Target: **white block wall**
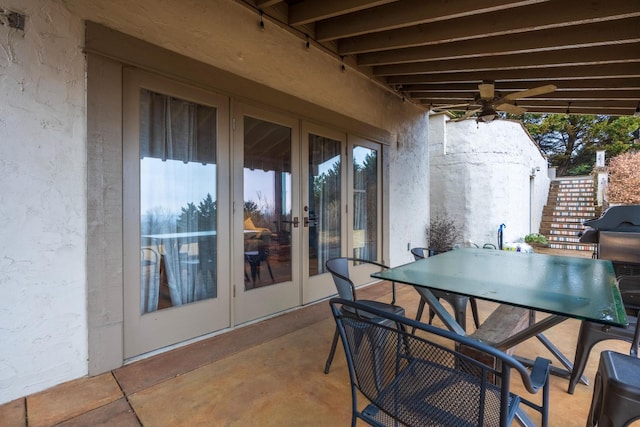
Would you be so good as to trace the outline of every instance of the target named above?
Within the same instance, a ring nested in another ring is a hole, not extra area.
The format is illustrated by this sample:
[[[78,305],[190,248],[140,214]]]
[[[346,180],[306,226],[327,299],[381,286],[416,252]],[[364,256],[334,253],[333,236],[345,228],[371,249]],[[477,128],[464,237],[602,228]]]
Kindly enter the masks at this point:
[[[518,241],[531,232],[538,232],[543,208],[546,203],[550,181],[547,175],[547,162],[520,122],[500,119],[490,123],[476,123],[474,119],[457,122],[448,121],[445,114],[431,116],[430,140],[431,214],[444,213],[458,221],[463,230],[463,244],[477,243],[481,247],[485,242],[498,246],[497,233],[501,223],[506,225],[503,237],[505,242]]]

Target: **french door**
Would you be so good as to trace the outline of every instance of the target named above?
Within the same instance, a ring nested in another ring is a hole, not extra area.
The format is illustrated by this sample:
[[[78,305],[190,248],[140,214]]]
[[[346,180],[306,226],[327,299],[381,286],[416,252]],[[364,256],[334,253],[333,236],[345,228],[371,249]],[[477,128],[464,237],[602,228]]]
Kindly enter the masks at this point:
[[[208,92],[140,71],[126,70],[124,77],[123,109],[124,141],[124,228],[123,245],[125,292],[124,299],[124,353],[128,358],[228,327],[231,323],[229,299],[230,261],[228,246],[229,238],[229,161],[229,101],[227,97]]]
[[[379,146],[370,142],[347,137],[344,132],[302,121],[295,117],[240,103],[233,106],[233,119],[229,98],[137,70],[126,70],[124,77],[123,112],[124,137],[124,226],[123,247],[125,292],[124,299],[125,359],[319,300],[335,293],[333,282],[324,265],[327,259],[344,255],[379,260],[380,170]],[[366,280],[370,271],[361,266],[362,280]]]
[[[302,188],[302,204],[303,226],[302,230],[303,252],[302,257],[303,303],[312,302],[335,293],[335,286],[330,275],[326,270],[325,263],[330,258],[342,256],[347,252],[347,235],[348,223],[346,215],[347,189],[347,163],[346,134],[320,126],[305,122],[302,126],[302,151],[301,159],[303,183]]]
[[[300,200],[299,121],[293,118],[247,105],[239,104],[234,107],[233,131],[234,161],[234,282],[233,287],[235,324],[239,324],[282,311],[300,305],[301,221]]]

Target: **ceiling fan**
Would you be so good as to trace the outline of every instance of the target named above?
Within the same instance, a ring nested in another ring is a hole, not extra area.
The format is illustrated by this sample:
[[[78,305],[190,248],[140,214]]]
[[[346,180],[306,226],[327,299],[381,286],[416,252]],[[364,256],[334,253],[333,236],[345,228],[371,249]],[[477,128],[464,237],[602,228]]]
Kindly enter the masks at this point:
[[[451,109],[458,109],[465,106],[467,110],[463,117],[452,120],[459,121],[469,119],[477,113],[476,122],[490,122],[496,119],[500,111],[512,114],[523,114],[527,110],[515,104],[518,99],[529,97],[552,92],[558,88],[554,85],[550,84],[508,94],[504,96],[495,91],[495,84],[491,81],[485,81],[478,85],[479,93],[475,98],[473,103],[442,106],[433,108],[434,111],[443,111]]]

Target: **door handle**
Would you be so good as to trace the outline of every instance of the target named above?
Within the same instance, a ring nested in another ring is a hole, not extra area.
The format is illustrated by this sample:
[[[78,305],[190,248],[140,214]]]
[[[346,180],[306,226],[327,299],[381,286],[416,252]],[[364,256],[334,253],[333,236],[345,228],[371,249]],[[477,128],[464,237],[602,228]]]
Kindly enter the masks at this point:
[[[292,224],[294,228],[298,228],[299,224],[299,219],[298,217],[294,217],[292,221],[283,220],[280,222],[285,223]]]

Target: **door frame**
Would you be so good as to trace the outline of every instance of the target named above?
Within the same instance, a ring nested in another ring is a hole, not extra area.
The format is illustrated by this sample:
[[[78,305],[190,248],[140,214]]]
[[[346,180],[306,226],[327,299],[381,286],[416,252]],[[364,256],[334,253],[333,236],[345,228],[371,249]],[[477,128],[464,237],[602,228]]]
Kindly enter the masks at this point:
[[[144,314],[140,313],[140,166],[139,112],[140,108],[140,89],[142,88],[200,104],[215,107],[217,112],[216,171],[216,199],[219,206],[229,206],[229,189],[222,177],[229,176],[229,97],[188,85],[154,74],[126,67],[123,71],[123,261],[123,313],[124,317],[123,348],[125,360],[134,357],[226,328],[231,325],[230,290],[226,284],[230,283],[229,251],[221,245],[229,241],[229,209],[218,209],[217,224],[217,266],[216,271],[217,297],[175,307],[167,308]]]

